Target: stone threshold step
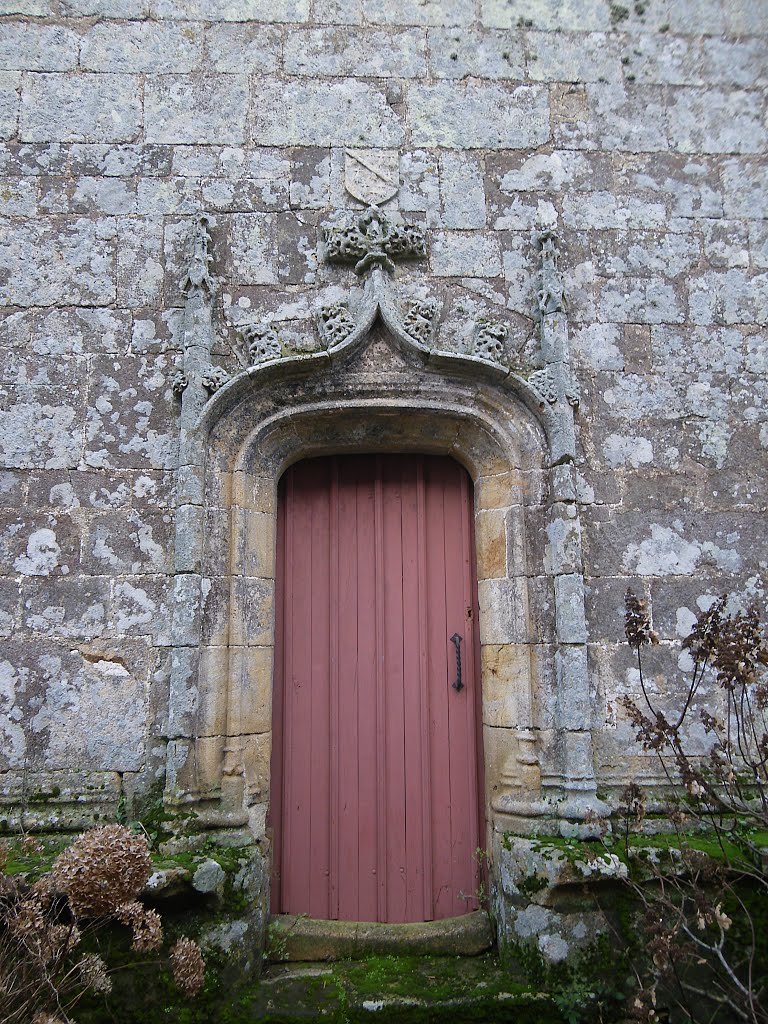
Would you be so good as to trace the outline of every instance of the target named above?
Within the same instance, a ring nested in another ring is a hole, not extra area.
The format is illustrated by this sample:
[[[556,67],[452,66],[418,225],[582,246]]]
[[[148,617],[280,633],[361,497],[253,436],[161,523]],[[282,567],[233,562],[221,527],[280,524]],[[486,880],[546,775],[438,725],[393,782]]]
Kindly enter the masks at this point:
[[[490,949],[495,937],[488,915],[481,910],[457,917],[437,921],[397,924],[320,920],[297,915],[277,915],[272,917],[268,929],[267,956],[271,962],[320,961],[364,958],[379,954],[411,954],[425,956],[476,956]]]
[[[268,967],[261,979],[256,997],[247,1009],[243,1020],[258,1020],[260,1024],[301,1024],[312,1021],[342,1022],[346,1024],[459,1024],[559,1024],[563,1019],[546,995],[532,991],[501,964],[494,953],[474,957],[372,956],[367,959],[321,963],[276,964]]]

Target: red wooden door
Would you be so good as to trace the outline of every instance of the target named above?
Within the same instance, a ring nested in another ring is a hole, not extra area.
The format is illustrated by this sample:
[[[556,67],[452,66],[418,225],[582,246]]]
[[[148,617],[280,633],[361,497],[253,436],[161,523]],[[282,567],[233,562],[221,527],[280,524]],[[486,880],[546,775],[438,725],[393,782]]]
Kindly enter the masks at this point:
[[[479,825],[478,698],[474,610],[476,605],[470,481],[465,470],[446,456],[337,456],[308,460],[290,467],[281,481],[279,499],[273,766],[270,818],[275,836],[272,910],[326,919],[399,922],[445,918],[477,910]],[[455,632],[461,636],[462,689],[456,690]]]

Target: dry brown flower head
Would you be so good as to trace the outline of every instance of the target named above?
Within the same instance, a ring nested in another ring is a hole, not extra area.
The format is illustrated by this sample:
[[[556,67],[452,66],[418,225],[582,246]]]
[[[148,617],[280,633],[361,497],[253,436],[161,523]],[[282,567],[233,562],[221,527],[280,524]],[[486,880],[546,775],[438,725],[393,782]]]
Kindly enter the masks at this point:
[[[112,914],[119,905],[135,900],[151,874],[151,861],[147,842],[144,837],[133,833],[122,825],[107,825],[87,831],[57,857],[52,866],[51,879],[56,889],[69,897],[70,906],[76,915],[90,917]]]
[[[188,995],[193,996],[201,989],[205,979],[205,963],[200,949],[196,942],[186,937],[181,937],[171,950],[170,959],[174,980],[179,988]]]

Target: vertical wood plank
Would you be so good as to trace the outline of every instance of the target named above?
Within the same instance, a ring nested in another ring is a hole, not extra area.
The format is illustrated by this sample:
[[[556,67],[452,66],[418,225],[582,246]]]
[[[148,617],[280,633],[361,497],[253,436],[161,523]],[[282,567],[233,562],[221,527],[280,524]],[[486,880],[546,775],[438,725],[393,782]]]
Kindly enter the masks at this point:
[[[329,605],[329,699],[330,706],[329,727],[330,758],[329,835],[330,850],[329,899],[328,917],[332,919],[339,919],[339,776],[341,705],[339,691],[339,575],[340,569],[338,459],[329,460],[330,479],[329,484],[329,566],[328,571]]]
[[[286,646],[284,641],[285,619],[284,611],[286,556],[286,518],[285,481],[282,480],[278,490],[276,538],[275,646],[272,706],[273,710],[272,733],[273,737],[270,770],[270,800],[267,818],[267,827],[271,830],[274,843],[270,892],[270,909],[273,914],[279,913],[282,905],[282,861],[284,769],[284,735],[287,725],[284,713],[284,689]]]
[[[338,654],[339,720],[337,731],[339,743],[338,759],[339,769],[339,833],[337,841],[339,852],[339,890],[338,917],[343,920],[361,920],[359,893],[362,872],[359,859],[360,813],[359,772],[359,724],[361,713],[360,703],[358,619],[360,566],[362,556],[358,531],[358,505],[357,488],[354,478],[350,479],[349,460],[337,460],[339,540],[337,546],[339,561],[338,612],[337,616],[339,636]]]
[[[403,476],[408,464],[406,457],[388,457],[382,458],[382,547],[384,663],[383,695],[385,727],[385,795],[384,818],[385,822],[386,920],[393,922],[407,921],[407,878],[406,831],[409,823],[406,797],[404,695],[405,686],[404,655],[405,611],[403,597],[404,566],[401,510],[402,506]]]
[[[355,456],[351,469],[358,481],[357,506],[358,532],[358,676],[360,690],[358,728],[358,768],[360,813],[358,841],[360,868],[360,894],[359,911],[361,920],[374,921],[379,919],[378,855],[380,818],[378,814],[379,788],[378,783],[379,759],[379,745],[376,725],[378,668],[377,664],[376,553],[374,468],[370,459]]]

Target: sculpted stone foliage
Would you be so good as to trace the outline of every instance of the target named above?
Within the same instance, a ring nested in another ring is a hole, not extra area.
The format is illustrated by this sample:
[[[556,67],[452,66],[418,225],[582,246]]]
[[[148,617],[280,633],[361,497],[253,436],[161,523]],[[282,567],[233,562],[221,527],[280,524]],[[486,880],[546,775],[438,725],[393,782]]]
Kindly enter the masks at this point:
[[[505,362],[505,349],[504,344],[508,335],[508,327],[501,323],[485,320],[481,320],[476,323],[474,342],[474,355],[499,363]]]
[[[189,382],[187,375],[180,369],[176,369],[169,375],[169,381],[172,392],[176,397],[180,397],[188,386]]]
[[[326,347],[331,348],[347,339],[355,327],[355,321],[350,312],[346,302],[338,302],[322,306],[318,312],[317,319],[318,329],[322,342]]]
[[[282,357],[282,350],[277,333],[271,325],[246,325],[241,328],[240,332],[247,347],[250,364],[255,364]]]
[[[580,400],[580,390],[578,382],[570,369],[563,369],[560,373],[554,366],[548,366],[540,370],[536,371],[529,376],[528,381],[542,396],[550,404],[555,404],[562,395],[571,407],[578,407]]]
[[[201,383],[209,392],[214,393],[226,384],[230,379],[230,374],[221,367],[210,365],[203,373],[201,379]]]
[[[432,299],[413,301],[409,306],[403,318],[403,324],[409,334],[420,343],[425,346],[430,346],[433,340],[435,323],[434,323],[437,312],[437,302]]]
[[[348,226],[324,225],[323,230],[326,243],[326,257],[332,263],[355,263],[355,273],[362,274],[375,265],[382,267],[391,273],[395,268],[393,261],[397,259],[416,259],[426,257],[427,245],[424,228],[420,225],[411,223],[395,224],[377,207],[372,206],[359,216],[353,224]]]

